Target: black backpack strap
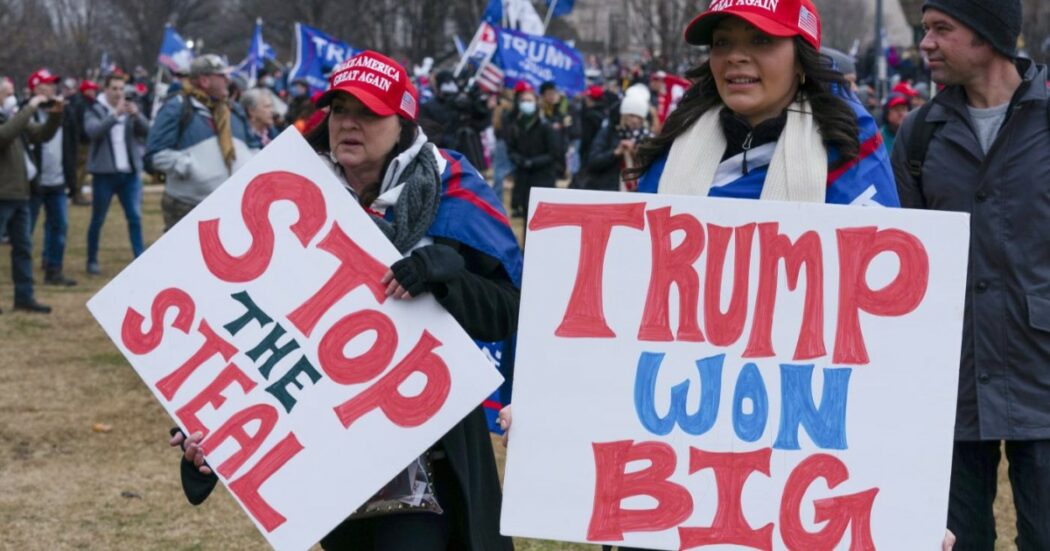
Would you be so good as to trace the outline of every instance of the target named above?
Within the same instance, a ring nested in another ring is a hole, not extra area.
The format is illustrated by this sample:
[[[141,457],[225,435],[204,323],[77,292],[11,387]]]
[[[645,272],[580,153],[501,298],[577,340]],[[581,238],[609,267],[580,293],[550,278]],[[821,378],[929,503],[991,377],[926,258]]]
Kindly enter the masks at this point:
[[[926,118],[932,106],[932,102],[928,102],[920,108],[916,116],[910,132],[907,152],[908,166],[909,173],[921,188],[922,169],[931,139],[934,133],[939,125],[927,123]]]
[[[190,123],[193,117],[195,108],[192,103],[192,99],[188,96],[184,96],[181,98],[182,104],[177,130],[175,146],[178,147],[184,132]]]

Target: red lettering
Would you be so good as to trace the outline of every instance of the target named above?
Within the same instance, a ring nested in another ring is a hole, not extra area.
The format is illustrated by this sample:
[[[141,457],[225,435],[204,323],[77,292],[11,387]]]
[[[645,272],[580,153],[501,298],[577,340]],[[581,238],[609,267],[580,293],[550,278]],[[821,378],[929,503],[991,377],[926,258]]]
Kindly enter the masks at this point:
[[[340,266],[322,288],[312,297],[290,314],[288,318],[304,335],[309,336],[322,316],[337,302],[359,286],[364,285],[370,290],[377,301],[381,304],[386,301],[385,287],[380,283],[388,268],[365,251],[346,235],[336,222],[332,227],[328,234],[316,247],[330,253],[340,261]]]
[[[418,343],[404,359],[379,381],[350,400],[334,408],[344,427],[348,427],[365,414],[377,408],[383,411],[387,418],[396,425],[407,428],[421,425],[435,415],[444,404],[451,388],[451,377],[446,363],[432,351],[442,343],[425,330]],[[419,394],[411,397],[401,394],[399,387],[414,373],[420,373],[426,376],[426,384]]]
[[[196,396],[176,411],[176,415],[182,422],[188,435],[200,432],[207,437],[209,430],[200,420],[197,415],[208,403],[217,411],[227,399],[222,392],[236,382],[246,394],[256,386],[255,382],[251,379],[234,363],[229,363],[215,379]]]
[[[644,228],[645,218],[645,203],[577,205],[540,202],[529,224],[529,231],[537,231],[557,227],[579,227],[581,248],[577,274],[573,290],[562,321],[554,334],[560,337],[571,338],[583,338],[587,337],[608,338],[616,336],[608,326],[604,317],[602,287],[605,255],[613,227],[622,226],[640,230]]]
[[[595,460],[595,496],[587,537],[588,541],[622,541],[624,532],[654,532],[669,529],[688,519],[693,510],[692,498],[685,488],[668,480],[673,475],[676,463],[676,455],[671,446],[661,442],[645,442],[636,444],[631,441],[592,444]],[[651,497],[657,501],[657,507],[645,510],[625,509],[620,505],[625,498],[643,495]],[[647,468],[629,473],[625,471],[629,463],[642,460],[651,462]]]
[[[321,367],[332,380],[340,384],[347,385],[362,383],[377,377],[391,362],[396,350],[398,339],[395,326],[387,316],[376,310],[362,310],[345,316],[333,325],[321,340],[318,349],[318,357]],[[369,350],[353,358],[347,358],[342,351],[348,342],[367,331],[375,331],[376,339]]]
[[[875,497],[879,490],[875,488],[851,495],[814,501],[816,523],[828,523],[817,533],[809,533],[802,524],[800,516],[801,502],[808,488],[818,478],[825,478],[829,489],[833,489],[848,479],[848,470],[840,460],[828,454],[814,454],[798,464],[790,475],[786,484],[779,515],[782,539],[787,547],[793,549],[807,549],[816,551],[833,550],[841,540],[847,527],[851,527],[851,551],[875,551],[870,526],[870,517]]]
[[[645,341],[672,341],[672,336],[669,324],[669,312],[670,290],[672,283],[677,287],[679,302],[678,340],[703,343],[704,337],[698,325],[699,277],[693,265],[704,249],[704,229],[696,218],[686,213],[671,215],[671,207],[647,211],[652,247],[652,266],[649,286],[638,338]],[[677,247],[672,247],[672,234],[677,230],[685,233],[683,240]]]
[[[234,438],[240,446],[237,452],[233,454],[217,468],[218,472],[228,479],[258,450],[277,423],[278,415],[276,408],[267,404],[257,404],[248,407],[230,417],[224,424],[200,444],[205,455],[217,448],[230,437]],[[258,420],[259,426],[254,435],[249,435],[246,429],[247,423]]]
[[[769,477],[771,448],[745,453],[716,453],[690,448],[690,474],[709,468],[714,471],[716,482],[718,499],[715,517],[710,528],[679,527],[680,549],[686,549],[706,545],[731,544],[766,550],[772,549],[773,522],[757,530],[752,529],[743,515],[741,500],[744,485],[752,473],[757,471]]]
[[[247,282],[256,279],[266,271],[272,257],[275,237],[269,218],[270,207],[277,201],[286,200],[293,202],[298,210],[298,221],[289,227],[305,248],[326,222],[326,208],[323,194],[313,182],[299,175],[290,172],[276,171],[258,175],[248,185],[243,194],[241,208],[243,221],[252,238],[251,244],[244,254],[237,256],[229,254],[219,238],[219,219],[199,221],[198,228],[202,256],[210,272],[217,277],[228,282]]]
[[[742,333],[747,316],[748,294],[750,273],[751,249],[755,224],[752,223],[735,228],[735,242],[733,288],[729,308],[725,315],[721,311],[721,292],[725,261],[729,240],[733,233],[732,229],[709,224],[708,229],[709,246],[707,256],[704,302],[704,317],[708,340],[715,346],[728,346],[737,341]]]
[[[811,359],[824,356],[826,352],[823,336],[824,327],[823,308],[823,258],[820,237],[814,230],[803,233],[793,245],[787,236],[779,233],[777,222],[759,224],[759,235],[761,244],[759,284],[750,338],[742,357],[771,357],[775,355],[771,337],[779,278],[778,271],[780,260],[784,260],[789,290],[793,291],[797,288],[801,267],[806,266],[806,287],[802,323],[794,355],[795,360]]]
[[[121,335],[122,342],[127,349],[134,354],[141,355],[151,352],[159,345],[162,339],[164,330],[163,323],[167,310],[173,307],[177,308],[177,314],[171,325],[186,334],[190,332],[195,314],[195,305],[191,297],[183,290],[176,288],[168,288],[157,294],[153,301],[150,314],[151,324],[149,331],[142,332],[142,324],[144,317],[137,311],[129,307],[126,311],[122,326]]]
[[[158,381],[156,387],[166,399],[170,401],[188,377],[198,368],[214,356],[221,355],[225,361],[229,361],[237,352],[237,348],[216,334],[207,321],[202,319],[198,328],[198,332],[205,337],[205,341],[193,356],[173,372]]]
[[[869,360],[859,320],[859,310],[878,316],[901,316],[914,310],[921,302],[928,286],[929,262],[927,253],[921,241],[913,235],[898,229],[878,230],[874,227],[837,229],[840,268],[839,303],[835,348],[832,361],[842,364],[867,364]],[[880,290],[872,290],[868,285],[866,277],[869,266],[873,259],[883,252],[893,252],[899,258],[899,270],[894,280]]]
[[[239,479],[229,483],[229,488],[232,493],[237,496],[248,511],[263,527],[267,532],[271,532],[286,521],[285,517],[272,508],[262,497],[259,493],[260,487],[280,468],[304,448],[293,433],[289,434],[277,444],[244,475]]]

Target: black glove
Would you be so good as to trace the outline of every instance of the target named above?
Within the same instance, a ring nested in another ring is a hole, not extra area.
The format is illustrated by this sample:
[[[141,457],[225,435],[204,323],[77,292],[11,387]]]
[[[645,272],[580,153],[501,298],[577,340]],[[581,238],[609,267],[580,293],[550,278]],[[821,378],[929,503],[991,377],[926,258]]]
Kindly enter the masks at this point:
[[[396,280],[410,295],[414,297],[428,291],[433,292],[436,286],[441,286],[457,278],[465,268],[464,259],[456,250],[448,246],[440,244],[431,244],[416,249],[408,256],[390,266]]]
[[[533,168],[535,164],[532,158],[527,158],[523,159],[521,164],[522,168],[529,170]]]

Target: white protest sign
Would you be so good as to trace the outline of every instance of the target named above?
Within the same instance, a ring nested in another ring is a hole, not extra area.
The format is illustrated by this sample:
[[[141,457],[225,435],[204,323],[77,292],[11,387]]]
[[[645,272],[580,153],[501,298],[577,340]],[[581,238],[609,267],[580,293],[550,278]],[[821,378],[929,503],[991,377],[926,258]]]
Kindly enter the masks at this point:
[[[968,252],[968,215],[807,204],[536,189],[532,195],[513,397],[514,419],[506,468],[501,530],[508,535],[662,549],[938,549],[945,529]]]
[[[161,403],[186,432],[207,431],[203,444],[209,462],[270,543],[277,549],[305,549],[319,540],[477,406],[501,383],[501,376],[459,325],[428,294],[411,300],[386,299],[380,279],[399,254],[294,128],[283,133],[89,301],[89,309]]]

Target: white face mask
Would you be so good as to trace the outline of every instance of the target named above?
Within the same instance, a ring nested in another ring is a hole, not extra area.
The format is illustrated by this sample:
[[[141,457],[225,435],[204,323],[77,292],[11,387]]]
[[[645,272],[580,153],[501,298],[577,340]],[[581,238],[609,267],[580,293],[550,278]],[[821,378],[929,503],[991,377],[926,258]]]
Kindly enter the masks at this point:
[[[445,94],[454,94],[458,93],[459,89],[457,84],[453,81],[446,81],[440,85],[439,92]]]
[[[535,114],[537,106],[535,102],[528,101],[519,103],[519,109],[523,114],[527,115],[531,115]]]

